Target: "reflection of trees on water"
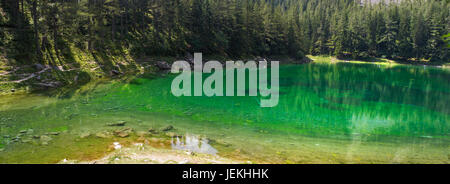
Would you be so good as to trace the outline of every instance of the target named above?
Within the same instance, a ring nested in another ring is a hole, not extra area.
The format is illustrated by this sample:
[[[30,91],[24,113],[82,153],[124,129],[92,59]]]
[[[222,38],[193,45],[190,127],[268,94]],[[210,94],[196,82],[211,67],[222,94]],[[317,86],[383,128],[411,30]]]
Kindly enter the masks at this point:
[[[203,153],[215,155],[218,151],[209,144],[208,145],[208,140],[194,135],[186,135],[182,137],[176,137],[172,138],[172,140],[171,144],[173,149],[183,150],[201,153]]]

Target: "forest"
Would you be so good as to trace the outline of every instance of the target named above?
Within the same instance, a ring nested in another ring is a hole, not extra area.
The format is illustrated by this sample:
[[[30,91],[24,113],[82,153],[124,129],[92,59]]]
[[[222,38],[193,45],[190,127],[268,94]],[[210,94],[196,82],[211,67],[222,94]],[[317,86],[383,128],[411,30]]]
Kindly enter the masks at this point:
[[[0,164],[180,164],[188,166],[196,164],[450,164],[450,0],[0,0]],[[166,182],[172,179],[179,184],[181,180],[180,169],[161,171],[175,175],[161,178]],[[232,168],[227,174],[232,175]]]
[[[299,60],[308,54],[317,55],[333,55],[339,57],[361,58],[378,57],[406,60],[449,61],[448,35],[450,27],[450,0],[414,0],[386,1],[362,0],[169,0],[0,0],[0,54],[3,58],[12,59],[20,63],[63,63],[71,61],[75,50],[88,53],[105,53],[109,55],[130,55],[134,57],[169,56],[181,56],[186,53],[201,52],[208,55],[219,55],[230,57],[286,55]]]

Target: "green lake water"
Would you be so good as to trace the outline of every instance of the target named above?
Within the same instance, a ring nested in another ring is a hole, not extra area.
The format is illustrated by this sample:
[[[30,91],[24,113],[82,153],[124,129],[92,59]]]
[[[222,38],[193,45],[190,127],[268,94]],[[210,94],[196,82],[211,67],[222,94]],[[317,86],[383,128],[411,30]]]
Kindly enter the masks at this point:
[[[174,75],[146,75],[127,81],[113,81],[86,85],[77,90],[48,95],[33,95],[0,97],[0,163],[52,163],[67,159],[91,159],[103,154],[111,143],[101,138],[92,137],[81,139],[79,134],[100,132],[111,128],[104,125],[111,122],[124,121],[136,131],[172,125],[178,134],[186,135],[183,144],[173,143],[173,149],[190,149],[201,152],[204,146],[207,153],[259,163],[449,163],[450,155],[450,71],[435,67],[341,63],[331,64],[310,63],[302,65],[284,65],[280,67],[280,96],[278,105],[271,108],[261,108],[259,104],[260,97],[176,97],[171,94],[170,88]],[[49,132],[61,132],[58,136],[48,135],[53,139],[44,145],[38,140],[33,140],[33,135],[42,135]],[[20,131],[31,129],[25,133]]]

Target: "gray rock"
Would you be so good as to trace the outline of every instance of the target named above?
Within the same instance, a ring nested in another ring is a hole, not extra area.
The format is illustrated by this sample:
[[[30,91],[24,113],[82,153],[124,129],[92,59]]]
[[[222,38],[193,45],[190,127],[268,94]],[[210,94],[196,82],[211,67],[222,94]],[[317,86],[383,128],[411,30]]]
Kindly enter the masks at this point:
[[[46,68],[44,65],[40,64],[35,64],[34,67],[36,70],[42,70]]]
[[[119,75],[123,74],[123,73],[117,70],[111,70],[110,74],[111,72],[111,75]]]
[[[156,66],[161,70],[170,70],[171,68],[171,67],[167,62],[163,61],[158,61],[157,63],[156,61]]]

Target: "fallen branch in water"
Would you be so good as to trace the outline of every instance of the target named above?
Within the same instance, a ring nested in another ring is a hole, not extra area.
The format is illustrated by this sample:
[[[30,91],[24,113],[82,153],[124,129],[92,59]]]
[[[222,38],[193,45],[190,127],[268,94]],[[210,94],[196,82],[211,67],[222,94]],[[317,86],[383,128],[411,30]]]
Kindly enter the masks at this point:
[[[20,83],[24,81],[26,81],[35,77],[41,74],[42,73],[47,72],[45,71],[52,69],[49,67],[47,67],[42,70],[38,72],[30,74],[29,76],[22,79],[12,81],[0,82],[3,83]]]

